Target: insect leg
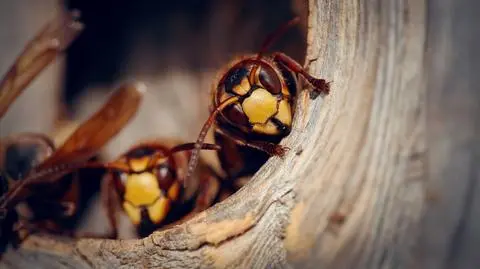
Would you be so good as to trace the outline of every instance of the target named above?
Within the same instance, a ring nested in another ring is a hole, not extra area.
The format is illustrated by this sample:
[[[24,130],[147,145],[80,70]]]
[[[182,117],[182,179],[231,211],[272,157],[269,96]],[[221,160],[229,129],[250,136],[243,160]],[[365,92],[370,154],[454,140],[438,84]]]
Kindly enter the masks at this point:
[[[108,238],[115,239],[118,237],[118,226],[116,216],[116,211],[115,200],[117,193],[115,193],[115,188],[113,179],[113,175],[107,175],[105,184],[107,187],[102,190],[101,194],[104,201],[104,205],[107,211],[107,215],[110,228],[111,231]]]
[[[263,141],[248,141],[244,138],[234,134],[228,131],[217,129],[216,131],[220,134],[231,139],[241,146],[245,146],[253,148],[264,152],[272,156],[278,156],[283,157],[286,153],[288,149],[288,148],[277,144]]]
[[[219,178],[214,174],[213,170],[209,167],[203,167],[199,175],[200,182],[199,191],[193,211],[196,212],[200,212],[206,209],[212,205],[217,197],[220,189],[220,185]]]
[[[316,78],[307,73],[303,67],[296,61],[290,57],[283,53],[279,52],[273,53],[273,58],[275,62],[282,64],[289,69],[296,73],[301,75],[314,87],[314,91],[319,94],[323,93],[328,94],[330,90],[330,82],[326,82],[326,80]]]

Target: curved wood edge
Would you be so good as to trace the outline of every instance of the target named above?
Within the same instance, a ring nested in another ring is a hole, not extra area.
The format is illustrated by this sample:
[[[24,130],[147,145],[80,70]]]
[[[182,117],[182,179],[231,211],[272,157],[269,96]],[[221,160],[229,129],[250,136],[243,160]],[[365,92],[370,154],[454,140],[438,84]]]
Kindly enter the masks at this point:
[[[318,134],[312,142],[300,171],[305,170],[295,190],[299,201],[293,209],[286,240],[289,262],[299,268],[389,268],[394,265],[400,268],[408,268],[410,249],[415,240],[425,201],[426,166],[425,113],[425,94],[424,57],[426,1],[375,1],[354,2],[340,1],[311,1],[311,13],[308,59],[313,70],[333,80],[332,91],[315,120],[320,123],[313,127],[312,134]]]

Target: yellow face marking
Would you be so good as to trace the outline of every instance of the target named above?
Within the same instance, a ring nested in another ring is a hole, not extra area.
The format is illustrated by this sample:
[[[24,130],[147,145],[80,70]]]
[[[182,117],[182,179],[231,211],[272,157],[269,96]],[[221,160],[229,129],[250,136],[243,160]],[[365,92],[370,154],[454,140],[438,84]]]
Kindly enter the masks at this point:
[[[253,127],[253,131],[259,133],[270,135],[274,135],[278,134],[278,130],[275,124],[269,120],[266,124],[254,124]]]
[[[123,207],[127,215],[130,219],[134,225],[138,225],[140,223],[141,217],[140,209],[136,207],[125,201],[124,203],[123,201]]]
[[[170,209],[170,202],[168,198],[164,197],[163,197],[158,200],[152,205],[148,207],[147,208],[148,214],[151,221],[156,224],[160,223],[167,215]]]
[[[158,183],[157,178],[153,174],[148,172],[145,172],[140,174],[133,174],[128,176],[126,181],[125,188],[125,194],[124,199],[128,201],[135,206],[149,205],[159,198],[161,194],[161,190]]]
[[[251,87],[247,77],[246,77],[241,80],[240,84],[237,85],[232,88],[233,92],[241,96],[242,96],[248,93]]]
[[[292,121],[292,113],[290,105],[287,100],[281,100],[279,104],[278,111],[278,112],[275,117],[276,118],[285,125],[288,126],[290,126]]]
[[[142,171],[146,169],[148,164],[149,164],[150,158],[149,156],[144,156],[146,157],[130,159],[129,161],[129,165],[133,171],[138,172]]]
[[[176,201],[179,197],[180,191],[180,184],[176,181],[175,181],[168,190],[167,195],[172,201]]]
[[[252,124],[259,123],[266,123],[269,118],[274,115],[277,111],[277,99],[266,90],[262,88],[257,88],[259,89],[254,90],[250,96],[243,101],[242,106],[243,110]]]
[[[145,173],[129,175],[125,187],[125,193],[123,207],[126,213],[129,217],[134,225],[138,225],[141,220],[141,207],[146,207],[150,220],[154,223],[160,223],[167,215],[170,209],[170,200],[163,195],[156,178],[152,173],[145,172]],[[169,196],[176,196],[178,197],[180,189],[178,183],[175,182],[169,190]]]

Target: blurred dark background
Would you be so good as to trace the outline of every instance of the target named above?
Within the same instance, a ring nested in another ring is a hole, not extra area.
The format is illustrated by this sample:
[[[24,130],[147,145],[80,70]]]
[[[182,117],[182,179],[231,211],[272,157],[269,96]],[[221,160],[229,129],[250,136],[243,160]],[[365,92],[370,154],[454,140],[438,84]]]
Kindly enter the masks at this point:
[[[72,130],[58,124],[59,120],[77,123],[83,121],[103,103],[107,96],[117,85],[126,80],[141,80],[147,84],[148,95],[137,117],[106,149],[108,157],[114,157],[141,138],[165,136],[189,140],[194,139],[208,114],[209,93],[216,76],[228,62],[238,55],[255,53],[268,34],[298,14],[302,17],[302,25],[287,32],[270,50],[282,50],[302,63],[306,46],[306,1],[286,0],[272,1],[209,0],[165,1],[143,0],[139,1],[47,0],[41,2],[33,0],[8,0],[0,2],[0,44],[2,48],[0,66],[0,73],[5,73],[23,47],[46,22],[65,9],[77,9],[81,11],[81,20],[85,25],[85,30],[67,51],[66,56],[59,59],[39,76],[14,104],[0,124],[0,136],[27,131],[60,134],[59,142]]]
[[[68,104],[72,104],[79,93],[93,85],[102,84],[109,84],[127,77],[137,75],[154,77],[170,69],[180,69],[198,73],[207,70],[214,70],[219,68],[237,54],[256,51],[267,34],[283,23],[294,17],[294,7],[290,0],[244,1],[196,0],[178,1],[153,1],[149,0],[133,1],[110,1],[72,0],[66,2],[67,8],[80,10],[86,27],[84,32],[68,52],[64,100]],[[272,49],[281,49],[301,61],[304,45],[304,38],[298,29],[294,29],[276,43]]]

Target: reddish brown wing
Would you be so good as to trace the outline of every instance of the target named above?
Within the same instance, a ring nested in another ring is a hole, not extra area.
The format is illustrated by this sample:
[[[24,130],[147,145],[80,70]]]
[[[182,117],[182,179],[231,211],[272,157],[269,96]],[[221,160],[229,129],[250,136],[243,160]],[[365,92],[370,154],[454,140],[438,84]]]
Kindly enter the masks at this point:
[[[123,128],[136,113],[140,105],[145,87],[142,83],[136,84],[126,84],[119,88],[109,99],[100,110],[80,126],[54,154],[37,167],[37,171],[61,164],[67,163],[84,162],[90,158],[114,136]]]
[[[37,35],[37,36],[28,43],[24,50],[16,60],[14,64],[2,79],[0,83],[0,118],[5,114],[9,107],[34,78],[43,70],[63,51],[71,44],[83,29],[83,25],[77,21],[78,12],[71,12],[73,13],[63,14],[49,22]]]
[[[125,126],[136,113],[141,103],[145,86],[140,83],[136,84],[126,84],[119,88],[108,100],[103,107],[79,127],[67,140],[64,144],[47,159],[39,165],[25,178],[13,186],[0,200],[1,202],[0,209],[5,208],[10,209],[17,203],[29,196],[31,192],[30,188],[38,184],[51,184],[66,174],[80,167],[86,167],[83,163],[96,154],[98,150],[102,147]]]

